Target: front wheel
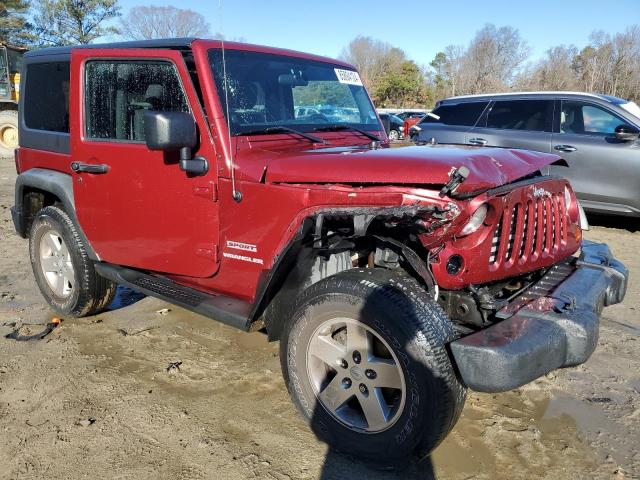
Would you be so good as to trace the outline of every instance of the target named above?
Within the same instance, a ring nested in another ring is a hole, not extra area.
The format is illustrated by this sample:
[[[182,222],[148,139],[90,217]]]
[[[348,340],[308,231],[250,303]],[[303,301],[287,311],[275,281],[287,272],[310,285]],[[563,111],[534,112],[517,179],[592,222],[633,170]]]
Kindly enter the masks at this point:
[[[388,137],[389,137],[389,140],[394,141],[395,141],[399,140],[400,136],[399,131],[394,129],[395,130],[390,130]]]
[[[413,279],[404,274],[380,269],[354,269],[327,278],[311,286],[301,296],[281,338],[281,360],[285,382],[296,407],[318,436],[339,451],[380,462],[392,464],[413,454],[423,455],[433,450],[455,425],[464,404],[465,389],[457,378],[445,348],[446,344],[456,338],[453,326],[442,310]]]
[[[63,316],[80,317],[97,313],[106,308],[115,296],[116,284],[98,275],[95,270],[93,261],[89,258],[84,244],[75,225],[65,211],[55,206],[47,206],[36,214],[30,232],[29,243],[32,268],[37,283],[43,296],[55,312]]]

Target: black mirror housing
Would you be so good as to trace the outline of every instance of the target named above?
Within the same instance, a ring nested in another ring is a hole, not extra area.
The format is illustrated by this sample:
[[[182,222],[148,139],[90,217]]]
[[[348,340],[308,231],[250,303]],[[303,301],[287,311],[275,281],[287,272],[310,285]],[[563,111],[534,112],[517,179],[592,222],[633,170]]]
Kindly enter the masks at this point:
[[[144,123],[145,139],[147,147],[151,150],[162,151],[176,151],[185,148],[191,149],[195,147],[197,143],[197,131],[195,121],[190,113],[180,112],[169,112],[147,111],[144,115]]]
[[[626,124],[622,124],[615,128],[615,137],[620,140],[625,141],[632,141],[637,140],[640,136],[640,129]]]

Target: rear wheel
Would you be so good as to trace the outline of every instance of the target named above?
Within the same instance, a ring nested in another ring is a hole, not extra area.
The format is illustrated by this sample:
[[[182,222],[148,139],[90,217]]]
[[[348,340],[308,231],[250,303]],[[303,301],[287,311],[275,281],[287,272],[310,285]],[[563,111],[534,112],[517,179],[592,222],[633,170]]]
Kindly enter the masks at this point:
[[[281,361],[286,384],[295,405],[318,436],[339,451],[390,464],[413,454],[423,455],[435,448],[457,421],[465,400],[465,389],[458,380],[445,348],[446,344],[456,338],[453,326],[439,306],[435,304],[415,281],[404,274],[378,269],[354,269],[335,275],[313,285],[302,294],[284,330],[281,341]]]
[[[80,317],[96,313],[104,309],[112,301],[115,294],[116,285],[96,273],[93,262],[88,256],[84,245],[73,222],[63,210],[57,207],[50,206],[44,208],[37,213],[30,230],[30,256],[34,276],[42,294],[55,312],[63,316]]]
[[[399,131],[394,129],[395,130],[390,130],[389,134],[388,136],[391,141],[395,141],[399,140],[400,136]]]
[[[0,112],[0,156],[5,157],[13,156],[15,150],[18,146],[18,112],[14,110],[5,110]]]

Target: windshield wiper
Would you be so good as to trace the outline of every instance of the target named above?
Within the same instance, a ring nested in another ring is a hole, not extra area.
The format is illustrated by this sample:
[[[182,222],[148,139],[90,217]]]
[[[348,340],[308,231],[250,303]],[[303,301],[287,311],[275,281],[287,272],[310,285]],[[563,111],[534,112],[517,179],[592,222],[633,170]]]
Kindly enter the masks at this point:
[[[272,127],[268,127],[263,129],[259,129],[242,132],[240,132],[236,135],[249,135],[269,134],[286,133],[290,133],[295,134],[310,141],[314,143],[327,143],[326,141],[320,138],[294,129],[289,127],[283,126],[276,126]]]
[[[316,131],[336,131],[347,130],[354,131],[361,134],[365,136],[373,141],[377,141],[378,142],[382,140],[379,137],[364,130],[348,125],[333,125],[329,126],[318,127],[313,130]]]

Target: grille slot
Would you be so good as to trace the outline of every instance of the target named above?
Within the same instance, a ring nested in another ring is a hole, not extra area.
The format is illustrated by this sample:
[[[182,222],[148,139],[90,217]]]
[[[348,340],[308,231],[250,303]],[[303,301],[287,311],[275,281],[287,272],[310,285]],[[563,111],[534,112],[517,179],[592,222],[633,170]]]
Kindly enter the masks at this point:
[[[566,211],[563,194],[554,194],[522,202],[516,202],[506,206],[497,225],[494,230],[488,264],[497,265],[505,261],[517,261],[533,255],[552,252],[559,248],[566,239]],[[509,230],[508,235],[503,235],[505,227]]]
[[[494,231],[494,235],[492,241],[489,263],[493,264],[497,262],[497,256],[500,243],[500,239],[502,232],[502,220],[500,219],[496,228]]]
[[[508,240],[508,245],[505,254],[505,259],[510,259],[512,254],[515,241],[516,231],[517,226],[518,212],[520,205],[516,204],[512,211],[510,223],[510,230]]]

